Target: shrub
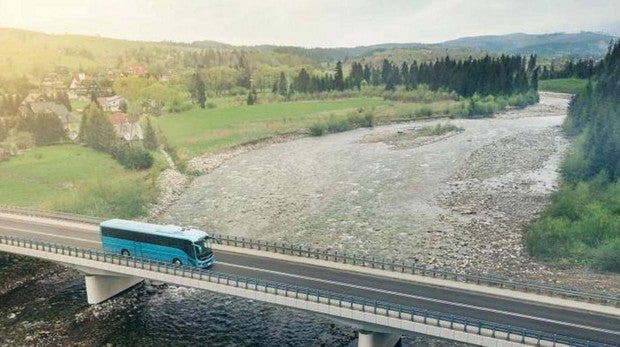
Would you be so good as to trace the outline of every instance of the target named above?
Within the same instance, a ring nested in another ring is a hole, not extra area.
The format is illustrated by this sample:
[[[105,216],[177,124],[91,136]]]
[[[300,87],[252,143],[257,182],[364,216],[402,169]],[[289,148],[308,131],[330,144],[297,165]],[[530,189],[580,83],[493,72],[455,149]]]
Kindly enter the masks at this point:
[[[587,179],[590,174],[590,161],[584,151],[584,146],[587,134],[581,134],[576,139],[571,148],[560,165],[560,171],[564,179],[569,182],[576,182]]]
[[[600,269],[615,272],[620,272],[620,237],[617,237],[601,247],[595,251],[593,255],[594,259],[594,266]]]
[[[127,169],[136,170],[141,170],[150,168],[153,164],[154,160],[153,156],[147,151],[141,148],[125,146],[121,145],[113,148],[111,151],[113,158],[117,160],[121,165]]]
[[[327,123],[327,128],[328,132],[332,133],[343,132],[351,129],[351,123],[350,123],[348,118],[337,118],[332,115],[328,120]]]
[[[526,246],[530,254],[536,257],[544,259],[560,258],[567,257],[570,251],[571,245],[571,240],[567,231],[570,226],[570,222],[567,218],[545,217],[532,224],[526,238]]]
[[[465,102],[461,102],[457,104],[448,108],[448,113],[451,118],[461,118],[468,117],[470,113],[469,103]]]
[[[433,114],[433,110],[428,106],[423,106],[419,108],[413,113],[418,117],[429,117]]]
[[[208,109],[212,109],[217,108],[217,105],[216,104],[212,102],[208,102],[206,105],[207,110]]]
[[[592,248],[597,248],[608,242],[615,237],[620,235],[620,217],[614,215],[605,207],[600,204],[592,203],[586,206],[584,215],[577,222],[573,223],[571,233],[581,242]]]
[[[324,135],[327,129],[326,125],[322,122],[317,122],[310,126],[310,132],[312,136],[320,136]]]
[[[347,121],[348,121],[351,127],[373,127],[374,123],[374,115],[370,112],[366,113],[362,115],[358,114],[352,114],[347,117]]]
[[[422,136],[436,136],[445,134],[451,132],[459,132],[464,130],[463,128],[456,126],[452,124],[438,124],[435,126],[430,126],[424,127],[418,130],[419,134]]]

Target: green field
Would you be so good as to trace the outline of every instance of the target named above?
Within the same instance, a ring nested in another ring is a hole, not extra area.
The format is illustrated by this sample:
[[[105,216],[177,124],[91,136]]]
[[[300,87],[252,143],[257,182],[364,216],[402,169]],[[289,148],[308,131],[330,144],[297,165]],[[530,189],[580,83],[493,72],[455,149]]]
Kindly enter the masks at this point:
[[[539,91],[548,91],[566,93],[575,94],[586,88],[588,80],[584,79],[574,78],[567,78],[565,79],[557,79],[543,80],[539,81]]]
[[[64,145],[35,148],[0,164],[0,204],[27,206],[105,216],[135,216],[143,206],[127,206],[131,204],[145,205],[151,197],[152,187],[147,179],[150,172],[131,172],[124,169],[107,154],[95,151],[89,148],[77,145]],[[128,203],[121,203],[119,197],[129,198]]]
[[[153,124],[162,130],[171,144],[183,150],[191,157],[205,153],[212,152],[246,142],[270,136],[299,131],[306,131],[311,123],[322,117],[328,117],[330,113],[340,113],[362,108],[370,108],[392,103],[379,99],[356,98],[343,100],[264,104],[259,105],[203,109],[196,108],[180,114],[170,114],[154,119]]]

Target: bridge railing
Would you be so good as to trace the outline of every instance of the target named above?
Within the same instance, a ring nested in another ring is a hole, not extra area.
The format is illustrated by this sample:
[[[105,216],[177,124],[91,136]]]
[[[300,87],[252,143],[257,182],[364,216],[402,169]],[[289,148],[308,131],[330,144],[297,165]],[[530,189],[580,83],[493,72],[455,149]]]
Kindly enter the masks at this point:
[[[577,288],[559,287],[496,276],[468,274],[445,270],[428,268],[411,263],[384,258],[361,256],[330,250],[313,249],[309,247],[288,244],[281,242],[273,242],[220,234],[213,234],[225,245],[265,251],[301,257],[317,259],[365,267],[412,274],[417,275],[489,286],[571,299],[620,307],[620,296],[585,291]],[[37,209],[0,205],[0,212],[60,219],[90,224],[99,224],[103,218],[92,217],[62,212],[48,211]]]
[[[177,267],[171,264],[145,259],[134,258],[95,250],[68,246],[59,244],[5,236],[0,236],[0,244],[47,252],[133,268],[236,287],[344,308],[362,312],[372,313],[386,317],[396,318],[483,336],[490,336],[500,339],[538,346],[550,346],[605,347],[609,345],[502,324],[497,324],[490,322],[407,306],[378,301],[316,289],[233,275],[192,267]]]
[[[316,259],[377,269],[456,281],[486,285],[492,287],[503,288],[578,300],[598,303],[620,307],[620,296],[589,292],[573,288],[564,288],[542,285],[541,284],[494,276],[474,275],[438,269],[432,269],[401,261],[390,259],[354,255],[342,252],[314,249],[308,247],[291,245],[284,243],[272,242],[219,234],[213,234],[225,245],[295,256]]]

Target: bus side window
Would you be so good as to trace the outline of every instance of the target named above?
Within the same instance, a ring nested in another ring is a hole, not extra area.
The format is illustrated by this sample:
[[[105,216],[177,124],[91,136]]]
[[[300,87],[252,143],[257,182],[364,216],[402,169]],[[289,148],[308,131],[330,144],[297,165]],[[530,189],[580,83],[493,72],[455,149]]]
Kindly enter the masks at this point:
[[[184,241],[186,242],[183,242],[183,250],[187,255],[192,256],[193,254],[192,243],[188,241]]]

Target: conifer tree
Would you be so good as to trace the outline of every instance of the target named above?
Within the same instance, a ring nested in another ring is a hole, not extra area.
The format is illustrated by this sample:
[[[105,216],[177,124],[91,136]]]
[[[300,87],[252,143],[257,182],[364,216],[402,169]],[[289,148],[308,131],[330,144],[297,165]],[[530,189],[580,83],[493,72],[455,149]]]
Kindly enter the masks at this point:
[[[145,148],[152,151],[157,149],[158,145],[157,137],[154,129],[150,121],[150,117],[146,117],[146,122],[144,136],[143,144]]]
[[[344,90],[344,78],[342,68],[342,64],[339,60],[336,64],[334,79],[334,87],[335,89],[340,91]]]
[[[285,72],[281,72],[279,76],[278,85],[278,91],[280,95],[285,96],[288,94],[288,84],[287,79],[284,73]]]
[[[92,103],[85,109],[85,118],[87,122],[84,127],[84,139],[87,145],[92,148],[101,151],[108,151],[112,149],[112,147],[116,141],[116,135],[113,126],[108,118],[99,107]]]

